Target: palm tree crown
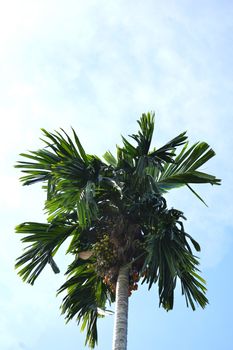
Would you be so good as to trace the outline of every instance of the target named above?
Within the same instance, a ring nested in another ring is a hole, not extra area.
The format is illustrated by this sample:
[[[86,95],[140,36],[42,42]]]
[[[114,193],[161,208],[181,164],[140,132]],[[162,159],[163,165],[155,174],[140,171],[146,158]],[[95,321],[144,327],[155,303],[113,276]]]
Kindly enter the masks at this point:
[[[45,205],[47,216],[47,223],[26,222],[16,226],[16,232],[24,235],[21,242],[29,244],[24,252],[17,260],[16,265],[23,280],[33,284],[48,263],[56,274],[60,271],[54,260],[55,255],[61,245],[69,238],[68,253],[73,254],[73,261],[68,267],[66,281],[57,292],[66,292],[61,308],[68,321],[75,317],[81,328],[87,331],[86,343],[93,348],[97,342],[97,318],[103,316],[107,305],[115,301],[115,290],[119,269],[125,265],[129,265],[129,294],[138,288],[139,279],[151,288],[153,284],[158,283],[159,301],[161,306],[168,310],[173,308],[174,290],[178,278],[188,306],[195,310],[195,303],[204,308],[207,302],[205,282],[199,275],[198,260],[193,253],[191,244],[197,252],[201,247],[184,229],[183,222],[186,218],[180,210],[168,208],[164,195],[170,189],[186,185],[197,197],[203,201],[190,185],[204,183],[215,185],[220,184],[220,180],[213,176],[200,171],[200,167],[216,154],[206,142],[199,142],[188,148],[186,132],[182,133],[158,149],[150,147],[154,128],[154,113],[146,113],[139,119],[139,132],[130,136],[133,140],[133,144],[123,137],[123,147],[117,147],[116,157],[109,151],[104,154],[103,159],[85,152],[74,129],[72,139],[64,131],[51,133],[43,129],[45,147],[22,155],[27,161],[20,161],[16,166],[25,174],[21,178],[23,185],[30,185],[41,181],[47,194]],[[181,151],[177,154],[177,149],[181,145]]]

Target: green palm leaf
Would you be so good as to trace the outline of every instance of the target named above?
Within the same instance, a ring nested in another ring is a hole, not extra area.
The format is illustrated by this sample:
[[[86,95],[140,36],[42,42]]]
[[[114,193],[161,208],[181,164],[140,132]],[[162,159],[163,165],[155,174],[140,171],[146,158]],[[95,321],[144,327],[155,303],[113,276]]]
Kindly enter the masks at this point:
[[[138,156],[147,155],[149,151],[151,143],[154,130],[154,113],[148,113],[146,114],[142,114],[142,117],[137,121],[140,127],[140,129],[138,132],[138,134],[134,134],[129,137],[133,138],[137,143],[137,154]]]
[[[20,168],[22,172],[28,174],[20,178],[24,185],[29,185],[41,181],[45,181],[51,179],[61,181],[60,186],[62,191],[62,184],[67,185],[78,186],[79,188],[85,185],[88,179],[96,178],[102,162],[95,156],[87,156],[75,132],[73,131],[76,143],[76,147],[68,135],[63,131],[66,137],[66,140],[60,133],[52,134],[43,129],[42,130],[47,138],[48,139],[42,140],[46,145],[46,147],[37,151],[32,151],[27,154],[23,153],[20,155],[31,160],[34,162],[24,161],[19,161],[15,168]],[[71,184],[68,182],[66,182],[71,180]]]
[[[106,152],[103,156],[103,157],[108,164],[113,166],[114,167],[118,166],[117,165],[117,161],[115,157],[114,157],[110,151]]]
[[[94,348],[98,341],[97,330],[97,321],[99,317],[104,317],[99,312],[100,309],[104,311],[107,300],[110,305],[114,298],[113,294],[102,281],[102,280],[96,273],[90,261],[77,260],[72,264],[71,264],[67,272],[69,277],[67,281],[62,285],[58,291],[58,293],[66,291],[66,295],[63,300],[61,308],[63,314],[66,314],[66,318],[67,322],[75,317],[78,323],[81,323],[81,329],[82,331],[86,329],[86,344],[88,344],[90,348]]]
[[[160,172],[155,175],[157,176],[156,180],[160,189],[162,193],[169,191],[171,189],[180,187],[185,185],[205,204],[204,200],[198,195],[190,185],[191,184],[201,184],[208,183],[212,185],[219,185],[221,180],[212,175],[196,170],[198,169],[215,155],[215,152],[210,148],[208,144],[204,142],[200,142],[195,144],[188,149],[188,143],[186,143],[180,153],[172,164],[167,163],[164,167]]]
[[[215,152],[211,149],[207,143],[202,142],[195,144],[187,150],[188,143],[186,143],[179,155],[176,158],[173,164],[167,164],[161,172],[158,178],[159,185],[167,184],[171,184],[202,183],[219,184],[221,181],[214,176],[203,172],[197,171],[198,168],[204,164],[214,156]]]
[[[198,274],[198,267],[199,263],[193,252],[186,238],[190,239],[195,249],[200,251],[200,246],[193,238],[184,231],[183,225],[180,220],[183,213],[173,210],[167,210],[162,213],[158,224],[146,239],[146,247],[147,253],[143,269],[147,272],[143,282],[148,283],[150,289],[154,283],[158,282],[160,303],[166,310],[172,309],[174,302],[174,292],[178,278],[181,282],[182,292],[185,295],[187,306],[190,305],[195,311],[195,303],[199,304],[203,309],[208,301],[205,295],[206,287],[205,282]]]
[[[18,274],[22,277],[23,280],[29,282],[27,283],[33,284],[46,265],[49,264],[55,273],[59,273],[59,269],[56,264],[53,258],[59,248],[66,239],[71,235],[74,230],[76,230],[76,226],[56,225],[47,224],[41,223],[30,222],[26,222],[21,224],[16,227],[16,233],[27,235],[20,240],[24,243],[28,243],[29,244],[22,255],[18,258],[15,267],[19,270]]]
[[[163,169],[162,165],[172,163],[174,162],[173,158],[175,155],[175,151],[177,147],[184,144],[187,139],[186,132],[184,132],[179,135],[173,139],[157,150],[155,150],[149,154],[150,159],[157,163],[161,169]]]

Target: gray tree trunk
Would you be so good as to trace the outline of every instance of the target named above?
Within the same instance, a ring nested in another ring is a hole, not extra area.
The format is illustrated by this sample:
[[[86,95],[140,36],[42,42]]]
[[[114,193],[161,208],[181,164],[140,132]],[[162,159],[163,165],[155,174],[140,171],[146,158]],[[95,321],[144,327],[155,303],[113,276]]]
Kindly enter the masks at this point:
[[[116,286],[116,296],[115,317],[114,326],[113,343],[112,350],[127,350],[127,336],[128,314],[128,299],[129,277],[129,268],[125,266],[120,268]]]

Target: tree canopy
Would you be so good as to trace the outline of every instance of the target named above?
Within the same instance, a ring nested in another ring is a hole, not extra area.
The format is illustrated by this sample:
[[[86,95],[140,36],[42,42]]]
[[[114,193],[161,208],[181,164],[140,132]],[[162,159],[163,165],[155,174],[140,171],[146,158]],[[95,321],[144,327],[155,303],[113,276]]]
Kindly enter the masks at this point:
[[[158,283],[159,304],[167,310],[172,310],[174,303],[174,291],[178,279],[181,284],[181,289],[187,304],[194,310],[197,304],[204,308],[207,303],[205,280],[201,277],[198,267],[199,262],[193,251],[200,251],[200,246],[184,229],[185,215],[179,210],[167,207],[165,194],[172,189],[185,186],[204,202],[191,186],[195,184],[204,184],[219,185],[221,181],[214,176],[201,171],[200,167],[216,154],[206,142],[198,142],[189,147],[186,131],[180,134],[160,148],[152,148],[151,144],[154,128],[154,113],[146,113],[138,120],[139,130],[136,134],[130,135],[131,141],[122,136],[123,146],[117,146],[116,156],[108,151],[100,158],[86,153],[75,131],[71,137],[63,130],[51,132],[42,129],[44,147],[36,151],[20,154],[25,159],[16,165],[23,173],[21,180],[23,185],[29,185],[40,182],[47,195],[45,203],[45,212],[48,218],[46,223],[24,222],[16,227],[16,232],[23,235],[22,242],[27,245],[22,255],[17,259],[16,267],[23,281],[33,284],[48,263],[56,274],[60,271],[54,259],[59,247],[69,239],[68,253],[73,255],[73,261],[67,268],[67,279],[57,292],[66,292],[61,308],[67,320],[76,319],[87,332],[86,343],[93,348],[97,342],[97,319],[107,313],[107,308],[115,299],[115,289],[119,268],[124,265],[130,266],[129,285],[129,295],[138,288],[138,281],[148,284],[149,290],[154,284]]]

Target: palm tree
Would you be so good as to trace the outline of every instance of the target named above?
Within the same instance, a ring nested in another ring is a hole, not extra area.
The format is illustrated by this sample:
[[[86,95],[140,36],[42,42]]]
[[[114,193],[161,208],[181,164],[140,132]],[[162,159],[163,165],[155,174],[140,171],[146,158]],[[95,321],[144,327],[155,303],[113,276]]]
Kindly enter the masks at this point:
[[[41,181],[46,192],[45,210],[47,217],[47,223],[25,222],[16,227],[16,232],[23,235],[22,242],[28,244],[23,254],[17,259],[16,266],[23,281],[33,284],[48,263],[56,274],[60,271],[54,260],[57,251],[64,242],[70,240],[67,252],[73,256],[73,261],[67,268],[67,280],[57,291],[66,293],[60,308],[68,321],[74,318],[81,324],[81,330],[86,329],[86,343],[93,349],[97,342],[97,320],[109,311],[107,309],[112,302],[116,302],[113,350],[125,350],[127,346],[127,330],[128,298],[138,287],[138,282],[147,283],[149,289],[158,282],[159,303],[165,310],[173,309],[174,293],[177,280],[180,280],[182,292],[186,300],[186,304],[194,310],[197,304],[204,308],[207,303],[205,281],[199,274],[197,257],[193,254],[192,245],[196,251],[200,251],[200,245],[185,231],[183,223],[185,219],[183,212],[173,208],[169,209],[164,196],[170,189],[186,186],[200,199],[204,202],[189,184],[205,184],[220,185],[220,180],[213,176],[200,171],[200,167],[216,154],[206,142],[199,142],[188,148],[186,132],[182,133],[160,148],[150,149],[154,126],[154,113],[146,113],[139,119],[139,132],[130,136],[133,140],[133,144],[123,137],[123,147],[117,147],[116,157],[109,151],[104,154],[103,159],[85,152],[74,129],[72,139],[63,131],[51,133],[43,129],[45,148],[21,154],[27,161],[20,161],[16,166],[25,174],[21,178],[23,185],[30,185]],[[176,149],[182,145],[181,151],[176,155]]]

